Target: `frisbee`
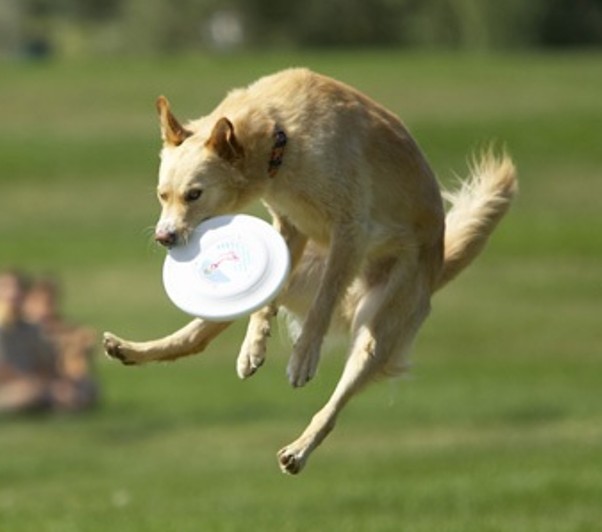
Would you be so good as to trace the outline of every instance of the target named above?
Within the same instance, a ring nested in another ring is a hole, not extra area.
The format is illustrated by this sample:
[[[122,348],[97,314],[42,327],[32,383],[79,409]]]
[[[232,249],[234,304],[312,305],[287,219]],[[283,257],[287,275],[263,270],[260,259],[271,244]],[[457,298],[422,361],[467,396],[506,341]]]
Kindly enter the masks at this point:
[[[163,283],[167,295],[176,306],[188,314],[211,321],[230,321],[249,314],[271,301],[282,289],[290,268],[290,257],[288,248],[282,236],[267,222],[249,215],[225,215],[208,219],[195,228],[185,244],[169,248],[163,267]]]

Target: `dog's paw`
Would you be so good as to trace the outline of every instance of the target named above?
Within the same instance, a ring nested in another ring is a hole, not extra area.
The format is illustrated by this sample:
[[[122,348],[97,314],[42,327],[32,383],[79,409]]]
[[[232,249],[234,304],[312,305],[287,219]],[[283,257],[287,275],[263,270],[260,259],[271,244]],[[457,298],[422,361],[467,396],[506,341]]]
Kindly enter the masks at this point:
[[[242,379],[248,378],[256,372],[264,363],[267,350],[267,343],[270,336],[270,324],[269,323],[262,323],[260,327],[254,328],[250,327],[248,330],[237,359],[237,374]]]
[[[125,365],[132,365],[136,364],[136,361],[131,359],[130,354],[124,345],[124,341],[111,333],[105,332],[103,335],[103,344],[106,354],[111,358],[119,360]]]
[[[287,474],[294,475],[299,474],[305,465],[307,457],[305,455],[301,450],[295,450],[293,446],[289,446],[282,449],[277,453],[278,463],[282,472]]]
[[[253,375],[263,364],[265,360],[265,350],[261,353],[250,351],[246,349],[244,345],[237,359],[237,365],[236,367],[238,376],[242,379],[245,379]]]
[[[295,346],[291,355],[287,369],[287,374],[289,381],[293,387],[301,387],[306,384],[315,376],[320,358],[320,345],[311,345],[307,348],[303,348],[298,344]]]

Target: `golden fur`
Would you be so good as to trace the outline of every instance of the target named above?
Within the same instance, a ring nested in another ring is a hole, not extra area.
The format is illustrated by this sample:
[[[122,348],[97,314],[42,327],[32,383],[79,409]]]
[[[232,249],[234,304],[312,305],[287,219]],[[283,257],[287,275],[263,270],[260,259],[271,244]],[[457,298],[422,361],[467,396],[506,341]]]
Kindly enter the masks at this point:
[[[292,386],[304,386],[315,374],[324,337],[333,322],[348,328],[353,340],[343,374],[333,394],[299,438],[278,453],[279,465],[284,472],[299,473],[311,453],[333,428],[338,414],[353,394],[378,375],[394,375],[403,370],[410,344],[429,311],[431,295],[473,261],[509,205],[516,190],[515,169],[509,157],[486,153],[473,166],[471,176],[458,192],[446,195],[452,205],[446,217],[441,192],[431,168],[413,138],[396,116],[352,87],[305,69],[291,69],[261,79],[248,87],[231,92],[211,114],[182,126],[174,117],[166,99],[160,96],[158,104],[163,141],[158,189],[162,210],[155,238],[166,246],[178,245],[200,221],[215,215],[242,211],[253,200],[262,199],[290,248],[293,266],[288,285],[274,303],[252,315],[236,364],[239,377],[248,378],[263,364],[273,316],[280,307],[302,322],[286,371]],[[230,323],[213,323],[195,319],[182,329],[162,339],[146,342],[130,342],[107,333],[105,339],[106,352],[128,364],[174,359],[201,351]],[[281,167],[273,178],[268,173],[268,163],[274,142],[273,133],[277,126],[289,136]]]

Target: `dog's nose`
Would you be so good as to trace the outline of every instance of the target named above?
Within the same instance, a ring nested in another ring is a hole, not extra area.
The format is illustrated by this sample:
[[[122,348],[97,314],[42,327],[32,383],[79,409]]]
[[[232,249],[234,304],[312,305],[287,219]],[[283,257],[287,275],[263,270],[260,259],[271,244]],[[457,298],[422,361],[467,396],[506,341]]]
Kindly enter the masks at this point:
[[[177,235],[174,231],[160,230],[155,231],[155,241],[164,246],[168,248],[172,247],[176,243],[177,239]]]

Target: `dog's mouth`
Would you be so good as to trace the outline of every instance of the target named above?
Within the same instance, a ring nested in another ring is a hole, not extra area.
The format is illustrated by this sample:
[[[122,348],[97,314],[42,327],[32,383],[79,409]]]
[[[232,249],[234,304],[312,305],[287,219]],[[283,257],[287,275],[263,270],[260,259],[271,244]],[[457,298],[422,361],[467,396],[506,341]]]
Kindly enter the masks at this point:
[[[157,228],[155,232],[154,238],[157,243],[168,249],[170,249],[178,245],[186,244],[190,236],[195,229],[186,227],[176,230],[171,228],[167,229],[161,228]],[[202,218],[198,225],[214,217],[212,215]]]

